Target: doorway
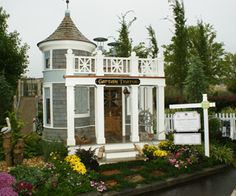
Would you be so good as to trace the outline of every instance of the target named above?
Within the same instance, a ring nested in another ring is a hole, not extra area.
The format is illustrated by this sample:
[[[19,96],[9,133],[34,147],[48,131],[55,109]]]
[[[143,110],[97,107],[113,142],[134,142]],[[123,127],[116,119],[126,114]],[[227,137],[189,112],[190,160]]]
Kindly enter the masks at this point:
[[[121,137],[122,135],[122,88],[120,87],[105,87],[104,90],[104,98],[105,124],[105,132],[106,138],[109,137],[114,137],[116,136]]]

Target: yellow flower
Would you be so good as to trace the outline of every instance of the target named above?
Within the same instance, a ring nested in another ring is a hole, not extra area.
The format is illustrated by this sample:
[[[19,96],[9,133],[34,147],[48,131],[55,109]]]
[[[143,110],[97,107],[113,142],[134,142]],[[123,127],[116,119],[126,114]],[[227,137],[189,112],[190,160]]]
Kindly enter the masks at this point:
[[[168,153],[166,151],[162,150],[156,150],[153,152],[153,156],[158,157],[163,157],[167,156]]]
[[[70,167],[71,166],[73,170],[79,173],[84,174],[87,172],[86,169],[86,168],[79,157],[75,155],[68,155],[65,159],[65,161],[69,163]]]

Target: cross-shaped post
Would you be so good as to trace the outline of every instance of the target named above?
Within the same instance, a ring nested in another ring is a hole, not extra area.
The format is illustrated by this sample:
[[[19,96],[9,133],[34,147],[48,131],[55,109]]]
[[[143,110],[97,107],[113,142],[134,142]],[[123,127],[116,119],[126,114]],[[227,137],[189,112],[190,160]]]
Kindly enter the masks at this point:
[[[211,107],[215,107],[215,103],[214,102],[210,103],[207,98],[207,94],[203,94],[203,99],[201,103],[182,104],[176,104],[170,105],[170,109],[179,109],[196,108],[201,108],[203,109],[204,123],[204,140],[205,156],[209,157],[210,156],[209,143],[209,131],[208,114],[208,109]]]

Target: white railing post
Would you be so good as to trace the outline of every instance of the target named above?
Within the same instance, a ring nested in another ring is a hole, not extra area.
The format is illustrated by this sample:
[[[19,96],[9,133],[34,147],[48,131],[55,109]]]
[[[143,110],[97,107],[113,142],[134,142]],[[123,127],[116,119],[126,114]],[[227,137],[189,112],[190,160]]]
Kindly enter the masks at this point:
[[[103,62],[104,56],[102,55],[102,51],[98,50],[96,56],[95,55],[96,60],[95,63],[96,75],[99,76],[104,76],[104,67]]]
[[[158,73],[159,78],[160,77],[164,77],[165,76],[164,71],[164,59],[163,57],[159,58],[159,62],[156,58],[158,68],[157,66]]]
[[[64,55],[66,55],[66,75],[73,75],[74,73],[74,59],[75,55],[74,55],[72,50],[70,49],[68,49],[67,52],[68,53]]]
[[[138,62],[138,57],[137,57],[135,52],[132,52],[130,58],[130,71],[131,71],[130,75],[133,76],[138,76],[139,74],[139,69],[138,65],[139,67]]]

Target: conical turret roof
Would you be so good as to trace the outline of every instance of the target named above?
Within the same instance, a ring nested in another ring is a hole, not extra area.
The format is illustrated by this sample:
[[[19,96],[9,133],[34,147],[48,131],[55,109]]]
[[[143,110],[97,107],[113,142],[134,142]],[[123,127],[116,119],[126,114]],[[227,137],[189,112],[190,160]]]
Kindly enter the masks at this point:
[[[38,43],[37,45],[39,46],[39,44],[50,41],[66,40],[70,40],[86,42],[96,45],[92,42],[81,33],[76,26],[72,20],[70,16],[69,12],[66,12],[64,19],[62,21],[56,30],[48,37],[44,40]]]

